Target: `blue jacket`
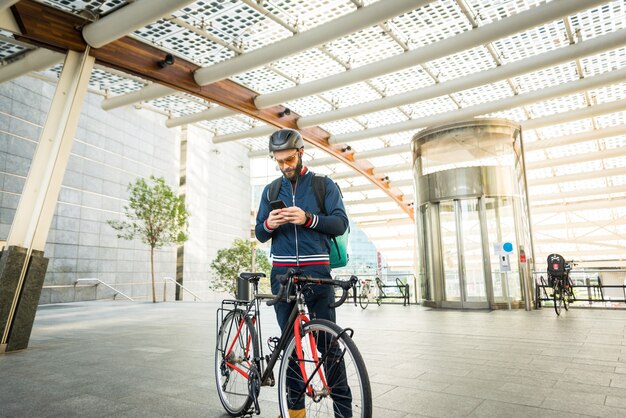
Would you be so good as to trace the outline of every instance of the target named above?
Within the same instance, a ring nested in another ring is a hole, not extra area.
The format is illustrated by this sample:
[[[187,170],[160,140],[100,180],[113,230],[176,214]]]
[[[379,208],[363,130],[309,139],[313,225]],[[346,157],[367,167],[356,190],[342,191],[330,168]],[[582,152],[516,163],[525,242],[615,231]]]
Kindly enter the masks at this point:
[[[313,215],[309,223],[305,225],[285,224],[273,230],[269,228],[266,222],[271,210],[268,198],[269,184],[264,188],[261,198],[256,220],[255,235],[260,242],[265,242],[272,238],[271,252],[273,256],[273,263],[272,276],[283,273],[290,267],[299,267],[313,277],[330,277],[329,255],[330,245],[329,235],[340,235],[344,233],[349,223],[339,189],[331,179],[326,177],[326,185],[325,206],[327,214],[321,213],[318,207],[312,184],[313,173],[304,167],[296,183],[294,192],[291,182],[283,176],[282,183],[278,198],[284,201],[287,206],[297,206]]]

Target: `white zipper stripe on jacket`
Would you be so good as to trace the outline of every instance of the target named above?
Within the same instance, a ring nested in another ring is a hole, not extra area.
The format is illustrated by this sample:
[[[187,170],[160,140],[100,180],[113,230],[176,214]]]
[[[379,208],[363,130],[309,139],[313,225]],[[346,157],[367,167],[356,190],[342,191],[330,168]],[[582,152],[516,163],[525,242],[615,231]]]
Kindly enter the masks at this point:
[[[299,267],[300,265],[298,243],[298,237],[297,226],[298,225],[294,224],[295,239],[296,251],[296,266]],[[295,194],[296,192],[299,179],[299,175],[297,176],[295,184],[293,188],[290,187],[290,188],[292,192],[292,201],[294,207],[296,205],[295,200]],[[288,185],[291,186],[291,184]]]
[[[310,254],[308,255],[303,255],[299,257],[300,259],[319,258],[329,258],[329,254]],[[295,256],[285,256],[273,255],[273,258],[280,259],[295,259]]]

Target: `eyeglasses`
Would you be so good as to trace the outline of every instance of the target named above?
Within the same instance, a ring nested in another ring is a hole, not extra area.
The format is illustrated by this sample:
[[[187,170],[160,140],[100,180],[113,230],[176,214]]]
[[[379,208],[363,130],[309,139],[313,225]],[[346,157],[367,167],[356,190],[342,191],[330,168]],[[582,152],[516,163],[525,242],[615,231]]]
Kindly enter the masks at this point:
[[[286,164],[289,165],[290,165],[296,161],[299,152],[297,150],[294,154],[286,158],[282,159],[277,159],[275,160],[278,166],[282,166]]]

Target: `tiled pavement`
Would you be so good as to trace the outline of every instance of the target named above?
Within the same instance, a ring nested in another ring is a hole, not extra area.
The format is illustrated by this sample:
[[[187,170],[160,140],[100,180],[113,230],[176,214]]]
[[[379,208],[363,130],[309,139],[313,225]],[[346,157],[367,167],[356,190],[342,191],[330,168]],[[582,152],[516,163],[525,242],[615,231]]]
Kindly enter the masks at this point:
[[[374,417],[394,418],[421,416],[448,417],[560,417],[599,416],[626,417],[626,311],[575,309],[557,318],[552,310],[475,312],[437,311],[414,306],[370,306],[366,310],[346,305],[339,309],[339,324],[355,329],[355,339],[366,361],[374,393]],[[42,306],[38,311],[29,349],[0,356],[0,416],[5,417],[165,417],[225,417],[214,388],[213,358],[217,304],[200,302],[139,303],[107,301]],[[262,388],[262,417],[277,417],[275,388]],[[264,336],[269,337],[276,328],[272,310],[264,309]]]

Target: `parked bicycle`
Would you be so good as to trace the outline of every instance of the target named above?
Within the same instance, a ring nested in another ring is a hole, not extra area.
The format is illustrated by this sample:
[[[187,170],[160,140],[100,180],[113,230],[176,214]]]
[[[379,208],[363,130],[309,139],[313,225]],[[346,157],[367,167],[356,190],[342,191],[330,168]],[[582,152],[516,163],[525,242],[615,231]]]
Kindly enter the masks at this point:
[[[304,401],[307,417],[355,417],[370,418],[372,414],[372,395],[368,374],[363,359],[351,337],[354,331],[349,328],[343,329],[333,322],[321,319],[310,320],[305,312],[305,295],[310,285],[331,285],[340,287],[343,293],[340,299],[329,306],[336,307],[342,304],[358,279],[354,275],[347,281],[328,279],[314,279],[291,269],[287,274],[277,277],[281,285],[277,295],[259,295],[258,284],[264,273],[241,273],[239,277],[252,283],[254,296],[251,301],[233,300],[224,300],[218,312],[218,325],[215,359],[215,371],[218,395],[225,410],[232,416],[241,416],[254,413],[260,415],[259,393],[262,386],[275,386],[274,367],[279,361],[278,386],[279,409],[282,417],[288,417],[290,407]],[[281,300],[296,301],[284,332],[280,338],[274,337],[268,340],[269,355],[263,353],[260,305],[262,299],[270,299],[266,304],[271,306]]]
[[[572,268],[573,262],[566,262],[562,256],[555,253],[548,256],[547,261],[548,265],[547,270],[549,287],[550,285],[553,290],[554,309],[558,317],[560,315],[563,308],[567,311],[570,305],[575,299],[572,282],[569,275]]]
[[[361,309],[365,309],[370,302],[370,294],[372,291],[371,285],[372,281],[371,279],[364,279],[366,280],[361,280],[361,289],[359,292],[359,304],[361,307]]]

